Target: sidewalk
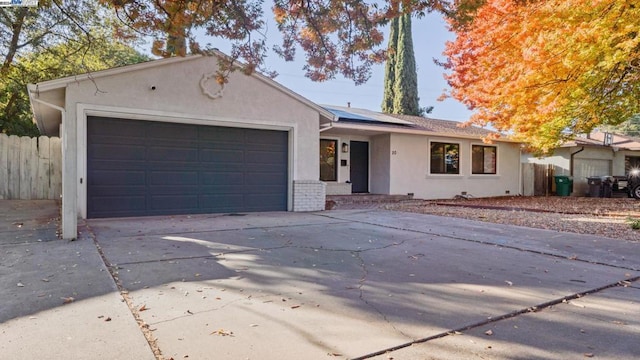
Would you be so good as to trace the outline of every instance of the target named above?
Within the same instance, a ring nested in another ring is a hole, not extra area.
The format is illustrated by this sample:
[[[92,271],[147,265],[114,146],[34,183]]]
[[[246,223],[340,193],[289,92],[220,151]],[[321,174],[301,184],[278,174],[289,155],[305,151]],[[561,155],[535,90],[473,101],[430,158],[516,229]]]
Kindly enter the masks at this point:
[[[56,237],[59,213],[57,204],[52,201],[11,201],[1,200],[0,205],[0,280],[0,286],[3,290],[0,294],[0,355],[4,359],[155,359],[137,324],[116,288],[93,243],[88,241],[67,242]]]

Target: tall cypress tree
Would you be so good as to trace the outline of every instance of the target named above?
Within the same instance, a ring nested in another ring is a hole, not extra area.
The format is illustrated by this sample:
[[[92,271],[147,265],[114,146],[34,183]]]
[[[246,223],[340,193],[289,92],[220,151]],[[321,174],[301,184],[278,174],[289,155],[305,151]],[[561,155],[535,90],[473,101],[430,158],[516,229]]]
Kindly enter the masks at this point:
[[[397,114],[414,115],[418,116],[422,114],[419,104],[416,63],[413,48],[411,28],[411,14],[405,14],[401,16],[398,28],[397,51],[395,61],[395,83],[394,90],[393,113]]]
[[[396,59],[398,32],[399,18],[396,17],[391,20],[390,27],[389,42],[387,51],[388,53],[388,57],[385,66],[384,91],[383,99],[381,108],[383,113],[394,113],[394,95],[395,81]]]

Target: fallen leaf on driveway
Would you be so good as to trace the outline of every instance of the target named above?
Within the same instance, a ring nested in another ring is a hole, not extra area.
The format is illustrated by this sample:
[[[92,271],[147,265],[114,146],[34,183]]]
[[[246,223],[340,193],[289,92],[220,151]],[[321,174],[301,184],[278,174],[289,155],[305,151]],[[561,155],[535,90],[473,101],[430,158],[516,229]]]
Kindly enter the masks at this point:
[[[146,304],[144,304],[137,310],[141,312],[144,311],[148,310],[148,307],[147,309]]]
[[[290,307],[292,308],[290,309],[296,309],[300,307],[300,305],[295,305]]]
[[[223,329],[219,329],[219,330],[214,331],[210,334],[212,335],[227,336],[233,336],[233,332],[232,331],[228,331]]]
[[[61,299],[63,300],[63,304],[67,304],[72,303],[75,299],[72,297],[62,297]]]

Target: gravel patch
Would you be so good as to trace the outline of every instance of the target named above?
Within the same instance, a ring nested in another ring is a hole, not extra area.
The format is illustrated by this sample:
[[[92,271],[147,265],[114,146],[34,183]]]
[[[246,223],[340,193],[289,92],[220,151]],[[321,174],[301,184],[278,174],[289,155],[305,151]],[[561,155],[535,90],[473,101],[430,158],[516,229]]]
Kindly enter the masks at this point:
[[[595,235],[605,237],[640,242],[640,230],[633,230],[629,222],[635,219],[640,219],[640,201],[627,198],[591,198],[557,197],[502,197],[498,198],[484,198],[445,200],[412,201],[381,205],[384,209],[453,217],[496,223],[544,229],[556,231]]]

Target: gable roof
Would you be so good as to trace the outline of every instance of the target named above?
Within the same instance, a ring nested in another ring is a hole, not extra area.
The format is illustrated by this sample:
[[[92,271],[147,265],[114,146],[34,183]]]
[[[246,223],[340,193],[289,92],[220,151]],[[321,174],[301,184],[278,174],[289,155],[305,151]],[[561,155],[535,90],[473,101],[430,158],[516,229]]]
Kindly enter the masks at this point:
[[[444,133],[452,135],[459,135],[481,137],[485,137],[495,133],[495,132],[482,128],[473,125],[465,126],[460,122],[455,121],[429,118],[425,117],[406,115],[393,114],[391,116],[411,122],[417,127],[426,131],[438,133]]]
[[[587,135],[577,137],[570,141],[563,144],[562,147],[583,146],[604,147],[631,150],[640,150],[640,139],[622,134],[610,133],[599,131],[594,131]],[[611,144],[605,145],[605,138],[606,134],[610,134],[611,138]]]
[[[86,80],[93,81],[106,77],[140,71],[151,68],[201,59],[207,55],[191,55],[187,56],[159,59],[82,74],[75,75],[27,85],[30,100],[35,122],[41,132],[45,134],[52,133],[51,129],[57,128],[61,122],[62,115],[65,105],[65,89],[70,84]],[[254,71],[249,76],[261,81],[275,89],[317,111],[325,119],[332,120],[334,115],[322,107],[289,89],[270,78]],[[226,54],[216,50],[211,55],[220,58],[229,58]],[[234,63],[242,64],[235,59]]]

